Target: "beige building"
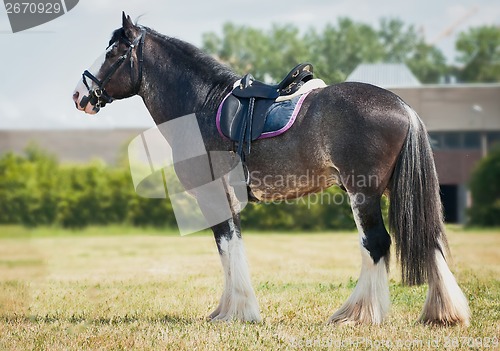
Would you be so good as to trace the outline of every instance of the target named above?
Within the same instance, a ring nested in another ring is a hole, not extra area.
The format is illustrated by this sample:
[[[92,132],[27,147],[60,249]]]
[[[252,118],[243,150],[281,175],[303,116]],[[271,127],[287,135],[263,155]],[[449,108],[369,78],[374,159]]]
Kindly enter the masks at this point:
[[[100,159],[109,164],[116,164],[123,155],[126,155],[128,143],[135,137],[141,133],[145,129],[92,129],[88,130],[0,130],[0,155],[10,151],[21,153],[32,142],[42,149],[52,154],[56,155],[61,162],[78,163],[88,162],[93,159]]]
[[[492,84],[484,85],[468,84],[466,85],[427,85],[418,87],[398,88],[390,89],[400,96],[416,110],[423,120],[428,130],[434,151],[435,159],[441,187],[441,191],[445,209],[445,214],[447,222],[455,222],[462,223],[466,221],[466,209],[470,204],[470,195],[467,188],[471,173],[478,160],[485,156],[494,143],[500,143],[500,84]]]
[[[493,144],[500,142],[500,84],[460,84],[422,85],[407,67],[402,64],[362,64],[355,69],[346,81],[360,81],[380,86],[395,92],[414,108],[423,120],[429,133],[432,143],[445,211],[446,221],[454,223],[462,223],[466,221],[466,209],[471,203],[470,196],[467,187],[472,171],[479,160],[486,155]]]

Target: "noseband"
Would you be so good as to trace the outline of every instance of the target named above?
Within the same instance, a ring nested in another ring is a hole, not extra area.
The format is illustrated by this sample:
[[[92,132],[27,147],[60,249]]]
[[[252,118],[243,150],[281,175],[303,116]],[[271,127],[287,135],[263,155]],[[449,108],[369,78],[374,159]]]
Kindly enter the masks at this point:
[[[105,87],[119,68],[127,59],[131,54],[133,49],[137,46],[138,68],[138,75],[134,89],[134,94],[138,93],[142,79],[143,53],[143,49],[146,32],[146,28],[143,28],[140,35],[131,43],[127,38],[123,38],[128,46],[127,52],[118,58],[118,60],[112,64],[108,72],[104,76],[103,80],[100,80],[87,70],[84,71],[82,75],[82,80],[85,86],[89,90],[89,95],[82,98],[80,103],[80,107],[83,108],[90,102],[94,106],[93,111],[98,112],[100,108],[113,101],[113,98],[106,92]],[[97,86],[96,88],[92,89],[91,90],[86,78],[88,78],[93,81]],[[131,57],[131,66],[133,66],[133,61]]]

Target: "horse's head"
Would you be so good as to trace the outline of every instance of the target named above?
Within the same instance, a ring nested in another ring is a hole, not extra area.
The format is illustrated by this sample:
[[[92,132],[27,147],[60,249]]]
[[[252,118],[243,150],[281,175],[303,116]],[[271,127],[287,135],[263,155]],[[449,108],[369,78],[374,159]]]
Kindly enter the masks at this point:
[[[141,86],[142,74],[142,61],[144,41],[146,33],[145,29],[132,23],[131,18],[123,13],[122,18],[122,27],[114,31],[114,32],[104,55],[98,58],[93,66],[84,72],[73,94],[73,99],[77,108],[82,111],[91,114],[97,113],[102,107],[116,99],[126,98],[137,94]]]

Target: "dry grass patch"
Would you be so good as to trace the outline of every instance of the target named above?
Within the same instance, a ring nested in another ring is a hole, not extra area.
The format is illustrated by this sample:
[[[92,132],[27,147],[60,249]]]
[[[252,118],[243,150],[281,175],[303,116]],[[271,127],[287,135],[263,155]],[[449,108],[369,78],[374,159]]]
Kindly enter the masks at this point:
[[[134,233],[123,236],[71,236],[67,235],[20,238],[5,237],[0,240],[0,350],[81,350],[86,349],[113,350],[152,349],[195,350],[271,350],[284,349],[381,350],[436,349],[469,350],[497,349],[500,332],[500,254],[500,232],[474,232],[450,231],[449,239],[454,257],[452,269],[470,302],[472,313],[472,324],[468,329],[460,327],[444,328],[428,327],[416,323],[425,299],[426,287],[404,287],[400,286],[399,271],[393,258],[390,279],[392,311],[382,326],[337,327],[325,324],[326,320],[346,299],[355,285],[360,267],[360,259],[356,233],[345,233],[245,235],[245,240],[254,284],[264,320],[262,324],[212,323],[204,319],[216,306],[222,290],[222,274],[215,245],[210,235],[179,237]]]

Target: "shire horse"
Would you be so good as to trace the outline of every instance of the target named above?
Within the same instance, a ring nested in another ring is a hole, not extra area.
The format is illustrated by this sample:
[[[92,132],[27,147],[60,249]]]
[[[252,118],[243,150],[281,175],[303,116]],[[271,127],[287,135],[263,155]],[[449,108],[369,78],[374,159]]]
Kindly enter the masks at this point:
[[[389,311],[388,265],[391,240],[381,214],[381,196],[386,192],[390,198],[389,228],[394,238],[396,250],[402,269],[402,282],[408,285],[428,283],[428,292],[420,319],[422,323],[443,325],[470,324],[468,303],[447,264],[448,248],[444,230],[438,180],[427,132],[419,116],[397,95],[378,87],[362,83],[348,82],[315,89],[305,99],[293,125],[286,133],[278,137],[254,141],[251,153],[245,164],[252,176],[248,188],[261,201],[302,196],[338,185],[347,192],[359,234],[362,268],[357,284],[349,298],[327,321],[336,324],[380,324]],[[214,119],[220,103],[233,88],[234,82],[241,78],[229,68],[192,45],[175,38],[165,36],[149,28],[135,24],[123,12],[122,27],[114,31],[103,61],[93,74],[86,71],[72,96],[78,110],[95,115],[107,102],[140,95],[157,125],[195,112],[206,150],[231,151],[234,145],[220,136]],[[231,218],[212,227],[224,273],[224,289],[218,306],[208,317],[212,320],[261,321],[259,307],[251,282],[241,234],[239,214],[235,211]],[[280,177],[303,180],[276,185],[271,189],[260,177]],[[348,181],[354,177],[374,178],[378,181],[366,183]],[[231,193],[231,187],[226,187],[228,200],[238,201]]]

